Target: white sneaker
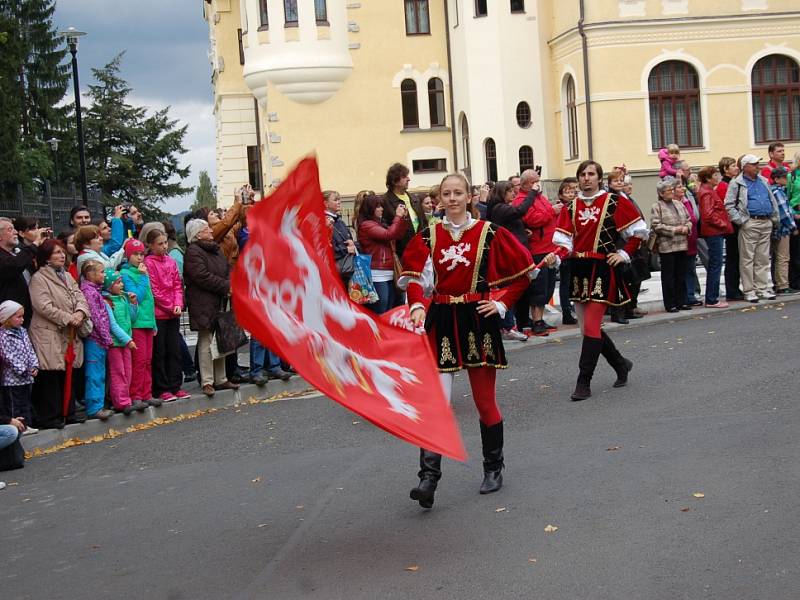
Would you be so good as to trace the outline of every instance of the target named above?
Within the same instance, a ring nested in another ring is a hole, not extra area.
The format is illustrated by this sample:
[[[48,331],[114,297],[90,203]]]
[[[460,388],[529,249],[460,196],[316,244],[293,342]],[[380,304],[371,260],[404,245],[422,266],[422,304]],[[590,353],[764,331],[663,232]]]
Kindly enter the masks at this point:
[[[38,433],[39,433],[39,429],[34,428],[29,426],[26,429],[23,433],[23,436],[32,435]]]
[[[758,300],[758,296],[754,292],[750,292],[745,295],[745,300],[752,303],[757,303],[759,299]]]
[[[504,330],[502,334],[502,338],[507,341],[519,341],[523,342],[528,340],[526,335],[516,330],[510,329],[512,330]]]
[[[761,298],[768,300],[772,300],[776,299],[776,295],[771,291],[765,291],[760,294]]]

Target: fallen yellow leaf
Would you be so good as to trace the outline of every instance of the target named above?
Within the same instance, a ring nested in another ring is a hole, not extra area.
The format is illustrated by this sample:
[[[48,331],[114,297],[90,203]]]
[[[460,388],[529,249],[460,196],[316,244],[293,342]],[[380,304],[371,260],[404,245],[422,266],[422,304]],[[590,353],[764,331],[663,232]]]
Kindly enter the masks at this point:
[[[528,562],[532,563],[536,563],[537,561],[537,559],[535,558],[530,558],[529,557]]]
[[[413,565],[405,568],[405,571],[413,572],[417,572],[419,570],[419,566]]]
[[[501,507],[494,510],[496,511],[494,512],[499,513],[504,512],[507,510],[506,507]]]
[[[559,528],[556,526],[551,525],[547,525],[544,529],[545,534],[546,533],[552,533],[556,532]]]
[[[617,451],[621,449],[621,446],[615,446],[607,448],[607,451]]]
[[[260,482],[262,478],[259,476],[252,480],[252,483],[256,483]]]
[[[698,493],[693,493],[693,497],[700,499],[705,498],[705,494],[704,493],[696,492]]]
[[[691,510],[687,507],[685,507],[680,509],[681,512],[688,512]]]

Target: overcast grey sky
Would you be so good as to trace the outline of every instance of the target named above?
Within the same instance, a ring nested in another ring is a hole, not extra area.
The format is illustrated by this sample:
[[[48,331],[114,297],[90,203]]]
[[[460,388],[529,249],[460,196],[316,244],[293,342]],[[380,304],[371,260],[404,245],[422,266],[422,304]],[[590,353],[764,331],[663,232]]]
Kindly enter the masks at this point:
[[[172,106],[171,115],[189,126],[185,142],[188,152],[184,157],[184,164],[192,165],[187,184],[196,186],[200,170],[208,171],[212,181],[216,181],[212,93],[208,57],[208,26],[202,15],[203,0],[56,0],[55,24],[60,30],[72,26],[89,34],[80,41],[78,57],[81,88],[84,92],[92,81],[91,68],[103,66],[122,50],[126,51],[122,66],[122,74],[132,89],[130,103],[156,109],[167,105]],[[192,196],[165,201],[165,210],[174,213],[186,209],[192,201]]]

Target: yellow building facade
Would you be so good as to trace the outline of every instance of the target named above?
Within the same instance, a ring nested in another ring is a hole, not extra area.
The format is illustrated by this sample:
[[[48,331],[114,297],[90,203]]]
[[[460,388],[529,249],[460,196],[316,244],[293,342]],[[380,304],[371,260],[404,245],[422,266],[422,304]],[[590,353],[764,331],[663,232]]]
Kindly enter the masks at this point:
[[[341,0],[203,0],[210,29],[218,130],[218,185],[222,205],[258,164],[265,187],[280,180],[297,159],[315,150],[319,158],[322,184],[350,197],[363,188],[383,191],[386,167],[397,160],[412,168],[412,188],[420,189],[438,181],[445,171],[462,170],[475,182],[507,177],[527,166],[541,165],[544,179],[554,182],[574,173],[578,162],[591,156],[607,168],[624,163],[643,187],[659,172],[658,148],[671,142],[682,146],[682,156],[694,167],[716,163],[722,155],[738,156],[750,151],[764,157],[770,141],[784,140],[789,158],[800,148],[800,6],[796,0],[393,0],[351,2]],[[255,96],[260,118],[250,123]],[[242,30],[241,51],[236,30]]]
[[[311,152],[318,156],[322,187],[337,190],[344,196],[353,196],[362,189],[384,192],[386,169],[396,161],[412,167],[412,187],[423,188],[438,182],[443,173],[454,168],[445,15],[442,3],[430,3],[430,12],[419,35],[407,35],[403,2],[346,2],[342,0],[281,2],[258,0],[213,0],[204,3],[214,53],[223,59],[225,72],[219,73],[219,63],[212,60],[216,115],[218,124],[218,153],[238,160],[238,165],[218,159],[218,200],[221,206],[231,203],[233,190],[249,180],[258,188],[278,184],[294,163]],[[251,110],[254,96],[259,108],[257,158],[254,154],[256,128],[245,122],[241,111]],[[242,135],[238,154],[226,145],[234,138],[225,135]],[[402,98],[416,109],[416,115],[404,114]],[[250,104],[245,109],[242,90],[248,90]],[[261,179],[251,177],[260,163]]]
[[[551,178],[573,174],[576,162],[590,154],[587,109],[591,111],[592,157],[608,167],[624,164],[637,176],[655,176],[659,170],[658,149],[667,143],[679,143],[682,156],[693,166],[716,164],[722,155],[739,156],[749,152],[767,158],[767,145],[774,140],[785,141],[788,157],[800,148],[800,5],[794,0],[612,0],[584,3],[583,27],[579,27],[580,2],[561,4],[553,16],[553,30],[549,41],[554,95],[551,99],[560,142],[548,156]],[[575,105],[578,156],[570,149],[567,104]],[[567,86],[575,87],[574,102],[568,102]],[[588,70],[590,104],[586,100],[586,74]],[[584,35],[588,60],[584,60]]]

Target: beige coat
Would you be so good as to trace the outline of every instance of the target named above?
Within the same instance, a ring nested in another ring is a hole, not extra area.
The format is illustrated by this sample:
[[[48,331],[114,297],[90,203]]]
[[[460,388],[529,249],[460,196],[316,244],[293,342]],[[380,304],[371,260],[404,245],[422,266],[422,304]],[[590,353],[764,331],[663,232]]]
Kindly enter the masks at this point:
[[[66,273],[66,283],[60,279],[54,269],[46,266],[37,271],[31,279],[29,289],[33,310],[33,314],[29,334],[42,370],[65,370],[64,356],[67,351],[69,322],[76,311],[82,311],[85,315],[89,315],[89,308],[85,298],[71,275]],[[77,368],[83,364],[83,344],[77,334],[73,337],[76,356],[73,366]]]
[[[688,235],[683,233],[677,233],[678,228],[688,226],[690,232],[692,224],[688,212],[680,201],[674,200],[667,202],[660,199],[651,207],[651,225],[652,235],[657,235],[657,241],[654,250],[659,253],[669,253],[688,250]]]

